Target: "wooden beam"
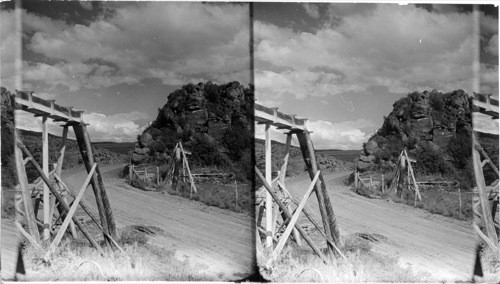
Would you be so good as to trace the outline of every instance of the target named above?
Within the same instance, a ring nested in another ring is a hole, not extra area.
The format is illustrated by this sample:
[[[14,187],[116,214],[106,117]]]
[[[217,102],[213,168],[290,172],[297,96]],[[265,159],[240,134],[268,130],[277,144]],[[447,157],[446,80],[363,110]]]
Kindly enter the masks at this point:
[[[50,208],[51,202],[50,192],[48,187],[45,183],[43,186],[43,214],[44,220],[43,240],[46,241],[50,239],[50,230],[52,219],[51,212]],[[43,172],[47,177],[49,173],[49,152],[48,129],[48,120],[46,115],[42,119],[42,158]]]
[[[96,168],[97,164],[94,164],[83,185],[80,190],[78,195],[75,199],[60,228],[59,231],[53,241],[44,257],[47,261],[49,259],[50,255],[54,252],[56,248],[59,244],[71,220],[74,215],[81,200],[82,199],[86,189],[88,187],[90,180],[94,173]]]
[[[22,196],[22,200],[24,205],[24,209],[25,215],[26,220],[30,234],[37,243],[40,241],[40,237],[37,225],[30,193],[28,187],[28,181],[26,173],[25,166],[23,162],[23,155],[19,147],[15,146],[14,148],[15,154],[16,167],[18,179],[19,184]],[[19,141],[19,134],[15,130],[15,142]]]
[[[81,200],[79,204],[80,206],[87,214],[96,225],[103,234],[105,234],[104,229],[97,218],[95,217],[84,201],[85,200]],[[58,181],[65,189],[68,193],[71,196],[76,199],[76,194],[71,190],[73,189],[68,188],[62,180],[61,177],[56,174],[54,176]],[[107,235],[112,241],[115,246],[122,252],[125,252],[113,238],[112,236],[108,235]]]
[[[265,179],[270,185],[272,181],[272,158],[271,154],[272,148],[272,143],[270,135],[270,124],[266,124],[265,129]],[[273,243],[272,244],[273,234],[273,218],[272,214],[273,212],[273,200],[271,194],[268,192],[266,192],[266,202],[265,206],[266,210],[266,247],[271,247]]]
[[[108,235],[115,236],[116,234],[116,227],[109,202],[102,179],[101,172],[98,165],[91,180],[91,183],[95,197],[102,225]],[[85,124],[81,123],[73,126],[74,131],[77,141],[87,171],[89,173],[94,163],[95,163],[94,158],[91,141]],[[110,243],[110,241],[106,236],[106,240]]]
[[[287,218],[291,219],[292,218],[292,214],[291,213],[277,196],[274,191],[258,169],[259,168],[255,167],[255,172],[258,178],[263,182],[264,186],[267,190],[272,196]],[[304,239],[311,247],[316,254],[327,264],[328,264],[328,260],[321,251],[307,234],[298,224],[295,224],[295,226]]]
[[[257,123],[262,124],[270,124],[279,128],[280,129],[287,129],[293,131],[302,131],[306,130],[305,119],[300,119],[290,115],[288,115],[278,111],[276,108],[269,108],[255,102],[254,107],[254,118]]]
[[[486,190],[484,175],[481,165],[481,158],[476,146],[478,143],[476,137],[473,132],[472,137],[473,141],[472,146],[472,154],[473,158],[474,170],[476,181],[476,185],[478,190],[481,207],[481,212],[483,217],[483,221],[486,229],[487,235],[494,244],[498,244],[498,237],[494,225],[493,218],[491,214],[491,210]]]
[[[56,189],[53,184],[44,173],[42,169],[37,162],[33,159],[31,162],[42,179],[47,185],[49,189],[55,196],[58,201],[63,207],[68,213],[70,209],[66,202],[65,203],[59,193]],[[77,218],[73,216],[73,220],[77,226],[82,232],[92,245],[104,256],[104,252],[102,249],[92,236],[86,229],[78,220]],[[21,141],[17,141],[17,145],[27,156],[32,157],[31,154]]]
[[[322,174],[320,174],[320,183],[316,183],[316,194],[325,232],[329,238],[329,241],[338,245],[340,236],[336,222],[335,214],[334,214]],[[308,170],[309,175],[312,180],[319,169],[316,159],[312,141],[308,132],[302,132],[300,133],[296,133],[303,157],[305,163]],[[333,252],[334,248],[329,245],[330,252]]]
[[[275,249],[271,255],[270,260],[271,261],[275,260],[280,253],[289,237],[291,233],[293,228],[295,228],[295,225],[298,220],[301,213],[304,207],[318,180],[320,172],[318,171],[315,176],[304,196],[301,202],[298,206],[287,226],[289,226],[285,230],[278,243]]]

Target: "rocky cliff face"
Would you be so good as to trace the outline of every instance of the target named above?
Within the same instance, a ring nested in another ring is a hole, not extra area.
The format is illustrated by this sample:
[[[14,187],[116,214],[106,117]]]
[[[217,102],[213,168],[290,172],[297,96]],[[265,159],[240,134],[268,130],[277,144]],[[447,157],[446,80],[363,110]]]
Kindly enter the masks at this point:
[[[417,92],[412,93],[394,103],[392,112],[385,119],[383,125],[378,131],[363,147],[363,153],[359,158],[357,165],[358,171],[362,172],[380,168],[389,170],[395,167],[394,163],[403,147],[417,154],[418,150],[424,148],[446,153],[450,142],[460,134],[467,135],[471,132],[471,117],[472,107],[471,100],[465,92],[461,90],[454,91],[450,93],[441,93],[434,90],[421,93]]]
[[[227,165],[235,161],[239,161],[249,148],[253,134],[253,88],[246,88],[237,82],[220,85],[208,83],[188,84],[168,95],[166,104],[158,111],[158,115],[154,122],[139,136],[131,159],[134,164],[139,164],[150,159],[159,159],[168,160],[172,150],[177,142],[182,141],[184,146],[194,152],[192,159],[204,165],[208,165],[211,163]],[[207,157],[211,150],[215,156]]]

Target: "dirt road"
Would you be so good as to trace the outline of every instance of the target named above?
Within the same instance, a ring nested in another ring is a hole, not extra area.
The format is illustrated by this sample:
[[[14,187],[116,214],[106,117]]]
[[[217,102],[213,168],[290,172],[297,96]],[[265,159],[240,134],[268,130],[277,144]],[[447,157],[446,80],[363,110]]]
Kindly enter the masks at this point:
[[[377,234],[381,236],[379,242],[373,242],[373,251],[390,256],[398,257],[401,265],[405,267],[410,266],[415,270],[430,273],[429,281],[442,281],[469,280],[473,270],[475,235],[470,223],[432,214],[426,211],[405,205],[384,200],[370,199],[358,195],[352,192],[349,187],[343,185],[343,181],[350,173],[344,172],[342,173],[326,173],[324,176],[342,237],[356,233]],[[286,185],[294,197],[301,200],[310,182],[309,175],[301,175],[287,180]],[[317,199],[313,193],[306,206],[309,211],[314,212],[315,219],[321,223],[321,218],[318,210]]]
[[[176,257],[182,260],[189,259],[196,270],[213,276],[212,280],[234,280],[241,279],[253,272],[254,262],[254,248],[252,218],[245,214],[232,212],[214,207],[207,206],[201,203],[176,196],[154,192],[145,192],[127,185],[125,181],[117,177],[117,173],[122,170],[125,165],[101,166],[101,171],[118,229],[132,225],[154,226],[162,229],[164,232],[151,238],[150,243],[176,252]],[[78,190],[83,183],[87,173],[80,168],[66,173],[64,178],[67,184]],[[95,205],[95,197],[90,186],[86,192],[85,200],[88,205]],[[98,210],[93,206],[95,213]]]

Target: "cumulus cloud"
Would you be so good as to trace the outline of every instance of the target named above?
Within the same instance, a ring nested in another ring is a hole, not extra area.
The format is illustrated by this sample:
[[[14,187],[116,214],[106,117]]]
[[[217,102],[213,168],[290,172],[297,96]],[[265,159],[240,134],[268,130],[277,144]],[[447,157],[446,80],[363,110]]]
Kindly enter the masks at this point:
[[[130,113],[123,113],[112,115],[107,115],[99,113],[94,113],[84,114],[83,118],[85,122],[89,124],[88,129],[93,141],[127,142],[134,141],[137,135],[140,134],[141,126],[134,122],[137,120],[150,118],[148,114],[135,111]]]
[[[111,115],[107,115],[100,113],[95,113],[83,114],[83,120],[88,124],[87,128],[93,142],[103,141],[118,142],[126,142],[135,141],[136,137],[140,134],[144,126],[141,126],[136,123],[137,120],[146,119],[150,119],[149,115],[145,113],[135,111],[130,113],[122,113]],[[16,111],[15,116],[16,127],[22,129],[39,132],[42,130],[42,119],[33,117],[33,114],[23,111]],[[50,118],[48,121],[48,129],[49,133],[60,136],[62,132],[61,123],[54,123]],[[73,132],[70,130],[69,137],[74,138]]]
[[[310,3],[303,3],[302,5],[306,12],[310,17],[315,19],[319,19],[320,16],[319,12],[319,8],[316,4]]]
[[[249,83],[250,74],[249,65],[249,51],[248,10],[246,6],[235,4],[218,4],[147,2],[132,4],[116,5],[110,17],[101,17],[87,25],[71,24],[26,12],[23,19],[26,33],[26,48],[51,60],[42,62],[25,62],[24,69],[28,81],[43,81],[48,84],[67,86],[71,91],[83,88],[94,89],[111,86],[122,83],[133,84],[145,78],[159,78],[166,84],[184,84],[191,81],[218,79],[223,81],[238,80],[244,83]]]
[[[498,34],[494,34],[489,40],[488,43],[485,47],[486,52],[487,52],[493,55],[498,56],[499,54],[499,47],[498,45],[499,41]]]
[[[393,93],[405,93],[415,90],[435,89],[452,90],[460,88],[470,92],[472,81],[472,50],[473,46],[472,27],[472,18],[470,14],[450,13],[434,13],[411,5],[405,6],[383,4],[366,6],[361,12],[351,13],[347,8],[357,5],[346,6],[340,5],[331,9],[344,16],[334,25],[326,25],[313,33],[297,32],[268,23],[256,22],[255,27],[255,67],[256,95],[271,99],[284,97],[303,98],[309,96],[321,96],[336,95],[346,92],[367,92],[371,86],[383,86]],[[489,32],[495,32],[494,20],[486,19],[481,22]],[[342,6],[347,10],[342,14],[339,10]],[[330,71],[320,68],[327,65]]]
[[[309,121],[307,124],[308,129],[312,131],[311,138],[316,149],[330,149],[353,150],[360,149],[363,143],[367,141],[369,137],[372,133],[367,133],[362,130],[376,125],[372,122],[364,119],[359,119],[354,121],[348,121],[336,123],[321,120],[315,121]],[[284,143],[286,139],[286,135],[281,131],[271,127],[271,139],[277,141]],[[261,139],[265,139],[265,129],[263,125],[255,125],[255,137]],[[292,145],[298,146],[298,142],[296,140],[292,140]]]

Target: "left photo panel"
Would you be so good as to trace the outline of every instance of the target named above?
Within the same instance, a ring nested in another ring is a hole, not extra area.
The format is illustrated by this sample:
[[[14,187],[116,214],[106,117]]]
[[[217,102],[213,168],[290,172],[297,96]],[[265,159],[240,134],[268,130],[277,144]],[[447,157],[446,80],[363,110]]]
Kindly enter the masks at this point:
[[[0,3],[1,69],[1,277],[4,281],[236,281],[248,278],[256,273],[253,182],[254,90],[252,79],[250,42],[251,27],[249,3],[137,2],[54,2],[18,1]]]

